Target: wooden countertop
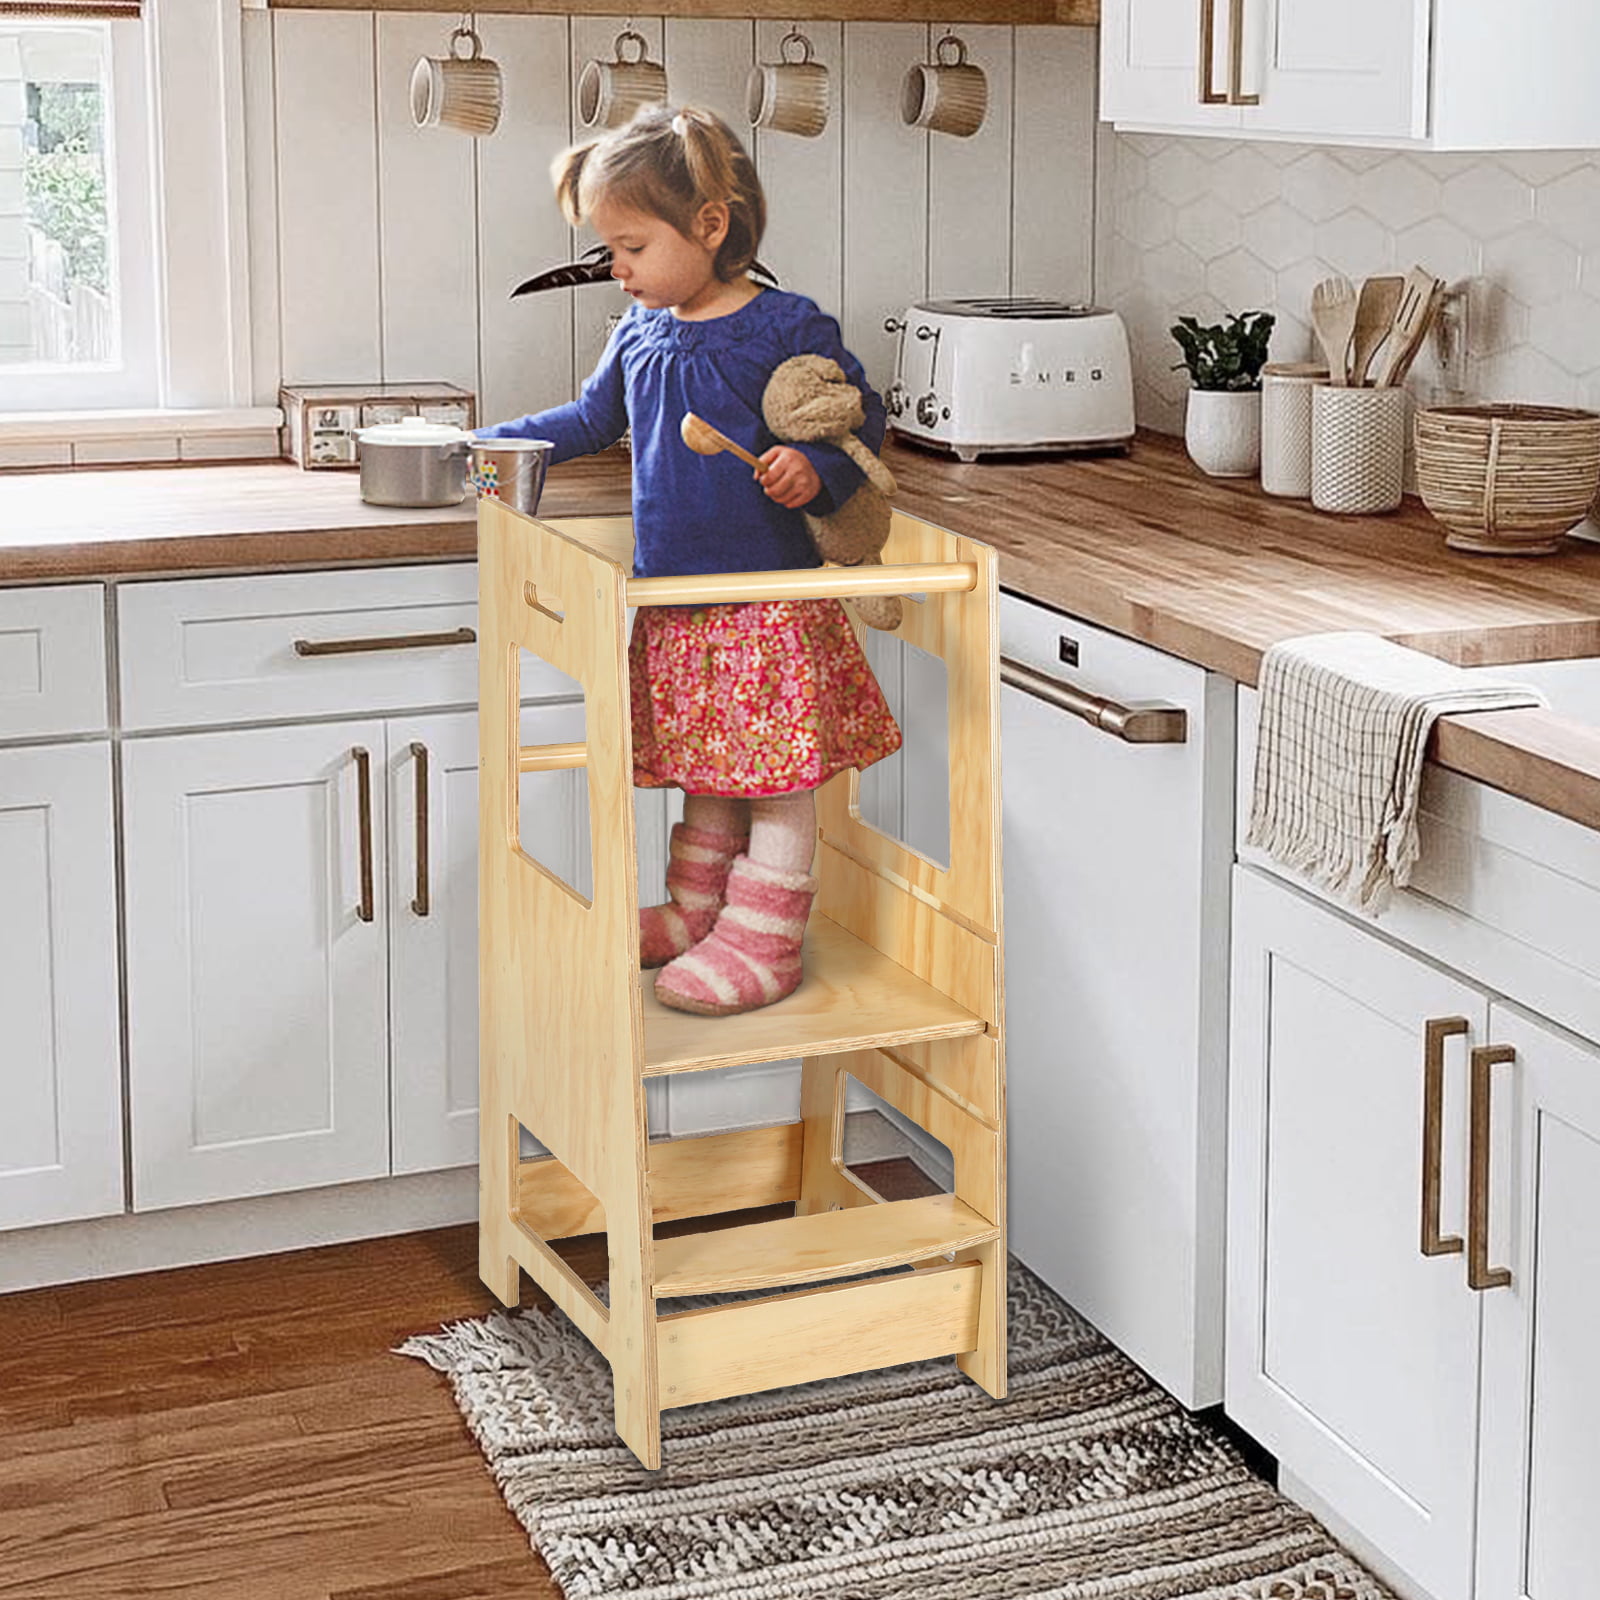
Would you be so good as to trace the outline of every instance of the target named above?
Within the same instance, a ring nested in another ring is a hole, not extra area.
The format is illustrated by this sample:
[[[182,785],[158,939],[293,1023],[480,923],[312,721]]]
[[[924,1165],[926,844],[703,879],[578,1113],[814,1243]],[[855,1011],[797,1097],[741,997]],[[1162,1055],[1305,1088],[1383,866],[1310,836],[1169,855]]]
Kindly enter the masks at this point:
[[[0,474],[0,583],[360,563],[473,558],[476,552],[476,503],[470,499],[453,508],[414,510],[371,506],[360,500],[358,476],[350,471],[302,471],[286,462]],[[540,509],[552,517],[625,514],[631,509],[627,458],[618,454],[566,463],[550,479]]]
[[[888,450],[905,510],[997,546],[1004,586],[1252,684],[1264,649],[1279,638],[1334,629],[1368,629],[1467,666],[1600,655],[1600,546],[1574,541],[1559,555],[1543,558],[1465,556],[1446,551],[1442,531],[1418,504],[1382,518],[1337,518],[1263,495],[1257,486],[1207,479],[1189,464],[1179,441],[1142,435],[1131,456],[1074,460],[1039,457],[964,465],[899,444]],[[473,508],[410,512],[365,506],[352,473],[307,473],[281,463],[0,475],[0,583],[470,557],[476,548]],[[1432,751],[1441,764],[1600,828],[1600,732],[1541,712],[1511,711],[1441,721]],[[627,460],[612,453],[554,468],[540,509],[547,516],[613,515],[628,510]]]

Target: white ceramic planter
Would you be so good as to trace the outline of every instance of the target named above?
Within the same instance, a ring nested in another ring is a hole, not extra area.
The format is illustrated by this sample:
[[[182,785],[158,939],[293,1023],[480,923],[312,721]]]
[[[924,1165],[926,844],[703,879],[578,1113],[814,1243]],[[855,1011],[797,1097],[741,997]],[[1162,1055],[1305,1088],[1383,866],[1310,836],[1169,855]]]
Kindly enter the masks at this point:
[[[1244,477],[1254,475],[1261,462],[1261,396],[1259,391],[1217,391],[1192,389],[1188,396],[1184,439],[1191,459],[1208,475],[1223,477]]]

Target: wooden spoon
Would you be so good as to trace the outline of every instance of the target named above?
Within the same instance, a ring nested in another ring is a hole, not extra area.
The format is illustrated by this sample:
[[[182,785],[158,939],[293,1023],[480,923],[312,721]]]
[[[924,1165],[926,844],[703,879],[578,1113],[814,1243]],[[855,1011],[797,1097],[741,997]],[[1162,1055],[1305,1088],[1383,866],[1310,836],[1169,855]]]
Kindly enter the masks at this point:
[[[1405,280],[1398,275],[1369,277],[1362,284],[1358,299],[1350,365],[1350,384],[1356,387],[1363,386],[1373,358],[1389,334],[1401,301]]]
[[[733,454],[753,467],[759,476],[764,476],[768,468],[760,459],[692,412],[686,412],[680,425],[680,434],[685,445],[694,452],[709,456],[725,451]]]
[[[1419,266],[1414,266],[1406,276],[1401,301],[1396,313],[1384,367],[1378,381],[1380,387],[1397,386],[1402,382],[1419,352],[1443,296],[1444,282]]]
[[[1341,275],[1321,281],[1314,287],[1311,308],[1313,326],[1324,352],[1333,386],[1349,386],[1348,354],[1357,316],[1357,294],[1349,279]]]

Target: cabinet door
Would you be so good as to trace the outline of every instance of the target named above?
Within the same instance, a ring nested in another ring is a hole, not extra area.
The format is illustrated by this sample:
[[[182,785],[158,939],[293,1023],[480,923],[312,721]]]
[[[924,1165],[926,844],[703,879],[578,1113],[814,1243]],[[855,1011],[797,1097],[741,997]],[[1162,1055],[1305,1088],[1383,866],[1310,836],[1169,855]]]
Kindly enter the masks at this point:
[[[1600,1564],[1600,1362],[1600,1083],[1600,1052],[1499,1002],[1491,1012],[1491,1042],[1515,1051],[1511,1059],[1493,1064],[1487,1250],[1490,1266],[1509,1269],[1510,1282],[1483,1291],[1484,1340],[1478,1597],[1482,1600],[1562,1600],[1593,1593]]]
[[[0,875],[5,907],[0,920],[0,1021],[5,1038],[0,1094],[0,1229],[108,1215],[124,1208],[111,767],[109,744],[93,744],[0,751]]]
[[[386,963],[384,726],[373,721],[188,735],[129,742],[124,746],[128,989],[134,1205],[141,1210],[282,1191],[378,1176],[389,1171]]]
[[[1242,89],[1260,100],[1243,111],[1243,130],[1367,138],[1425,138],[1428,132],[1429,0],[1245,0]]]
[[[1100,117],[1114,123],[1179,128],[1237,129],[1242,112],[1226,102],[1230,76],[1230,27],[1233,0],[1103,0],[1101,34]],[[1204,80],[1219,101],[1207,104],[1202,77],[1202,42],[1212,41],[1210,69]]]
[[[1442,1045],[1442,1233],[1464,1236],[1465,1068],[1467,1047],[1486,1042],[1487,1002],[1481,993],[1276,882],[1244,869],[1235,876],[1228,1200],[1227,1411],[1293,1474],[1431,1595],[1464,1597],[1471,1592],[1479,1302],[1466,1286],[1462,1254],[1423,1255],[1425,1041],[1429,1019],[1463,1019],[1467,1029]]]
[[[389,725],[390,845],[389,906],[393,958],[391,993],[394,1171],[401,1174],[476,1163],[478,1156],[478,725],[475,711],[425,718],[393,720]],[[567,880],[585,887],[589,846],[582,771],[524,774],[521,783],[524,848]],[[582,706],[524,707],[521,738],[524,744],[577,742],[585,736]]]

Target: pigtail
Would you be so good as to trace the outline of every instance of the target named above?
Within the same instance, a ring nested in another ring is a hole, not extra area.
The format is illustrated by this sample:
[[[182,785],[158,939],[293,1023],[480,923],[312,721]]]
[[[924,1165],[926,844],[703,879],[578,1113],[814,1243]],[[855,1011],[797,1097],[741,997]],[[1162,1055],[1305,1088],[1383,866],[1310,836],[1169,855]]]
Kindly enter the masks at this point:
[[[697,108],[685,107],[674,114],[672,125],[682,141],[688,177],[696,193],[710,200],[726,200],[735,193],[736,183],[727,142],[722,128]]]
[[[575,228],[584,221],[580,193],[583,172],[597,146],[598,140],[564,149],[551,163],[550,173],[558,204],[566,220]]]
[[[766,222],[764,194],[754,167],[739,141],[721,120],[697,108],[685,107],[675,114],[672,124],[682,141],[688,178],[696,194],[707,200],[720,200],[729,207],[729,230],[714,263],[719,278],[729,282],[744,274],[753,262]]]

